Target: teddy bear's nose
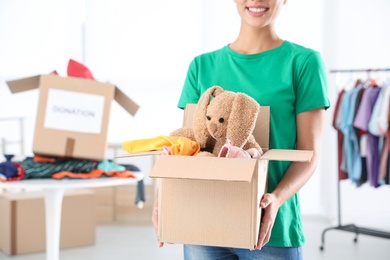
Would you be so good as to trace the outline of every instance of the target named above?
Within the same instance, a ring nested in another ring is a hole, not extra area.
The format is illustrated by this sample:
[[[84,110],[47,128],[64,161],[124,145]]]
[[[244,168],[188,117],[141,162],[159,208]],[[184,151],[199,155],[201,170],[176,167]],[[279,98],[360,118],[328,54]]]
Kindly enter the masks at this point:
[[[213,132],[215,132],[217,128],[217,127],[215,123],[210,123],[210,130]]]

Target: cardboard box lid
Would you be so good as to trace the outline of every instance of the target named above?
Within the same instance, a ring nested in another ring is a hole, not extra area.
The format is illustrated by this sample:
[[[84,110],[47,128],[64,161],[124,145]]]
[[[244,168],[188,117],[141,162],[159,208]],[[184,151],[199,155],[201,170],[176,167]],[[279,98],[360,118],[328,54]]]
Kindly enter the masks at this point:
[[[255,159],[237,159],[227,158],[209,157],[187,156],[161,156],[155,163],[150,175],[153,178],[167,178],[190,179],[212,180],[235,181],[243,181],[250,182],[257,166]]]
[[[276,149],[272,149],[267,151],[263,154],[259,160],[271,160],[288,161],[305,162],[309,162],[313,156],[314,152],[309,150],[292,150]]]
[[[61,77],[56,75],[35,75],[37,76],[28,77],[20,79],[8,81],[6,82],[12,94],[25,91],[35,89],[39,87],[41,77]],[[119,104],[129,113],[134,116],[139,109],[139,105],[137,104],[131,99],[122,91],[118,87],[114,85],[115,89],[114,100]],[[76,79],[83,80],[87,80],[89,79],[78,78]]]

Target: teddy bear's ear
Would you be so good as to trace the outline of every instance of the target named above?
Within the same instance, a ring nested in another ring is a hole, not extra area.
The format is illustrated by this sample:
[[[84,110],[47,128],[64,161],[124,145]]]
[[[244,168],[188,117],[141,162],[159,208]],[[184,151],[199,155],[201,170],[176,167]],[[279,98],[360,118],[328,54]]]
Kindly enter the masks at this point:
[[[211,136],[208,131],[206,121],[206,116],[207,108],[210,103],[211,98],[216,96],[223,92],[224,90],[219,86],[213,86],[208,89],[203,93],[198,102],[194,115],[193,122],[193,126],[195,138],[202,148],[206,147],[207,142]]]
[[[237,93],[232,105],[232,109],[231,113],[229,117],[229,121],[227,129],[227,138],[231,140],[233,145],[237,146],[242,148],[248,140],[250,136],[253,132],[260,109],[260,106],[254,99],[243,93]]]

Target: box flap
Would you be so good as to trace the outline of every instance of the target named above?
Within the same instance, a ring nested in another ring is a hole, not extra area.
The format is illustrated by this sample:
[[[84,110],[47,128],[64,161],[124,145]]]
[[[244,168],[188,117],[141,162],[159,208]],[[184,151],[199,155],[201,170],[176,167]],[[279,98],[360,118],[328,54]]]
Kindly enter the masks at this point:
[[[150,174],[150,177],[159,178],[195,179],[202,180],[213,180],[236,181],[243,181],[250,182],[257,167],[256,160],[252,159],[230,158],[207,157],[195,156],[160,156],[156,162]]]
[[[37,76],[28,77],[20,79],[8,81],[6,83],[10,89],[11,93],[16,93],[25,91],[35,89],[39,87],[40,79],[41,75],[35,75]],[[114,97],[115,101],[119,104],[127,111],[132,115],[134,116],[138,110],[139,109],[139,105],[137,104],[131,99],[122,91],[116,86],[115,87],[115,92]]]
[[[115,85],[115,92],[114,97],[115,101],[119,104],[127,111],[132,115],[134,116],[138,110],[139,109],[139,105],[137,104],[131,99],[122,91],[117,87]]]
[[[270,107],[268,106],[261,106],[253,133],[255,139],[263,150],[268,150],[269,148],[269,139],[270,119]]]
[[[11,92],[12,93],[16,93],[25,91],[35,89],[39,87],[40,77],[40,75],[36,75],[36,76],[29,77],[16,80],[7,81],[6,83],[8,86]]]
[[[271,149],[261,156],[260,160],[270,160],[289,161],[308,162],[310,161],[312,157],[314,152],[313,151],[303,150],[291,150],[275,149]]]
[[[195,112],[197,104],[187,104],[186,109],[185,107],[183,122],[183,127],[186,127],[191,128],[193,123],[193,116]]]

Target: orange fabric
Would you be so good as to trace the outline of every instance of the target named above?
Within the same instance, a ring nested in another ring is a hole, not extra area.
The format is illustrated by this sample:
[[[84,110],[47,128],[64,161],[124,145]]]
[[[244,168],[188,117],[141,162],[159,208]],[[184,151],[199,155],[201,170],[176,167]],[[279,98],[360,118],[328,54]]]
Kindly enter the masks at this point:
[[[83,179],[98,178],[104,175],[109,177],[130,178],[136,178],[136,177],[132,172],[128,170],[122,171],[114,171],[106,172],[100,169],[95,169],[88,173],[77,173],[66,171],[61,171],[56,173],[52,175],[52,178],[57,179],[61,179],[65,177],[68,177],[78,179]]]
[[[33,161],[36,162],[45,162],[54,163],[57,161],[53,158],[43,156],[35,155],[34,154]]]
[[[38,155],[34,155],[33,160],[35,162],[42,162],[53,163],[57,163],[59,159],[60,160],[69,160],[72,158],[66,157],[62,157],[58,156],[54,157],[50,157]]]
[[[200,150],[200,145],[196,142],[184,137],[179,137],[174,144],[173,142],[170,151],[170,155],[196,155]]]

